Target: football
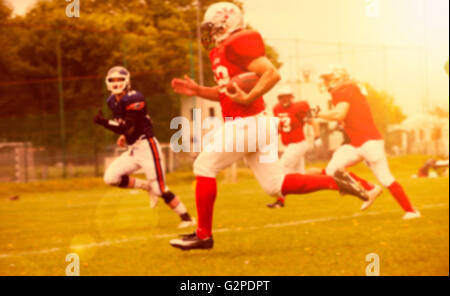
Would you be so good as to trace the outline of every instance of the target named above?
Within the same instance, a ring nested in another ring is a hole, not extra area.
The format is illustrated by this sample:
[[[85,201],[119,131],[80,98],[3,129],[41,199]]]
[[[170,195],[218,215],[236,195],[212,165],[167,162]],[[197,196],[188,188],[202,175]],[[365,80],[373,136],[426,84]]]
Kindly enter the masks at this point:
[[[246,72],[248,73],[244,73],[237,75],[231,79],[227,86],[227,89],[229,93],[233,94],[237,91],[236,90],[234,86],[233,83],[236,83],[245,93],[249,93],[255,86],[259,80],[259,76],[256,74],[252,72]]]

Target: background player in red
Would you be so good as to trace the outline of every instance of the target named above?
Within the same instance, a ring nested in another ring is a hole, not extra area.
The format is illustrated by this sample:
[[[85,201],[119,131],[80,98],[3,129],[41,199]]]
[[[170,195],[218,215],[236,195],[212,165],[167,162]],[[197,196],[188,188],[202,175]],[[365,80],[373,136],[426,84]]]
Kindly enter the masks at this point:
[[[307,101],[302,101],[294,102],[294,96],[291,86],[285,85],[280,88],[278,95],[279,103],[273,107],[273,114],[280,119],[279,130],[282,142],[285,147],[283,154],[280,159],[281,163],[284,168],[286,173],[300,173],[305,174],[305,155],[310,148],[304,134],[304,128],[305,124],[311,125],[314,130],[314,147],[321,147],[320,128],[317,122],[309,117],[310,106]],[[271,203],[267,205],[270,208],[275,208],[284,207],[285,200],[285,196],[280,196],[275,203]]]
[[[340,68],[336,68],[331,71],[321,76],[323,82],[332,96],[333,109],[329,111],[319,111],[317,117],[322,119],[342,122],[344,128],[350,139],[350,144],[344,145],[337,149],[334,154],[325,171],[327,175],[333,175],[337,170],[346,168],[354,165],[364,160],[381,184],[389,190],[396,200],[405,211],[403,218],[408,219],[419,218],[421,213],[413,208],[403,188],[395,179],[392,175],[389,168],[384,148],[384,141],[374,122],[368,101],[366,91],[361,89],[358,84],[350,80],[349,76],[345,69]],[[363,179],[353,175],[366,189],[370,190],[371,185]],[[361,206],[364,210],[373,202],[373,198]]]
[[[265,143],[268,136],[276,139],[275,144],[278,145],[277,126],[273,118],[266,117],[263,96],[281,79],[277,70],[265,55],[264,41],[257,32],[244,30],[244,21],[242,13],[235,4],[220,2],[210,6],[205,14],[202,29],[204,43],[215,42],[216,46],[210,53],[211,63],[218,86],[212,87],[201,86],[187,77],[173,80],[172,85],[175,92],[189,96],[199,96],[206,99],[220,102],[223,117],[229,119],[216,133],[212,143],[205,147],[194,163],[194,173],[196,177],[196,201],[198,217],[198,225],[195,232],[170,241],[171,246],[185,250],[194,249],[209,249],[213,247],[212,226],[213,208],[217,193],[216,177],[219,172],[238,160],[244,158],[262,187],[271,196],[306,193],[324,189],[341,190],[366,200],[366,192],[351,178],[340,170],[334,177],[324,176],[310,176],[298,174],[285,174],[278,160],[277,148]],[[226,89],[231,78],[244,72],[255,72],[261,79],[247,95],[235,84],[236,92],[231,95]],[[215,150],[217,142],[222,141],[219,148],[229,145],[236,147],[237,133],[244,134],[246,143],[264,135],[263,147],[258,146],[257,151],[250,151],[248,147],[241,151],[226,152],[227,149]],[[244,118],[249,121],[254,120],[263,123],[264,129],[259,133],[250,132],[248,125],[242,124]],[[267,156],[271,156],[272,152],[276,152],[275,159],[263,161]],[[226,134],[227,129],[234,131],[231,137]]]

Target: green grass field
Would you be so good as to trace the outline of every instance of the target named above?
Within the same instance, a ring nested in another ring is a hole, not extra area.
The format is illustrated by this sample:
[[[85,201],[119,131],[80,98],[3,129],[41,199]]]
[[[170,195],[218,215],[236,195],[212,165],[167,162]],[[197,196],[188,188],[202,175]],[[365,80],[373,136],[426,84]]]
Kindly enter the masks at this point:
[[[170,247],[168,241],[181,232],[176,228],[179,219],[161,202],[155,210],[149,209],[147,196],[144,192],[111,188],[103,185],[101,179],[76,179],[27,184],[0,184],[0,275],[64,275],[67,264],[65,258],[68,253],[77,253],[80,258],[80,275],[365,275],[367,253],[379,254],[381,275],[449,275],[449,178],[417,179],[410,178],[427,157],[409,157],[391,159],[391,167],[395,175],[404,186],[414,204],[423,213],[423,218],[407,221],[401,220],[402,210],[386,191],[366,213],[359,212],[360,201],[350,196],[342,197],[330,191],[301,196],[289,196],[286,208],[271,210],[264,205],[273,200],[263,192],[247,169],[240,170],[238,184],[220,184],[214,215],[215,245],[214,250],[183,252]],[[180,196],[192,213],[196,211],[191,172],[170,174],[167,181],[172,190]],[[369,170],[360,164],[353,170],[374,182]],[[20,200],[12,201],[6,198],[16,194],[20,195]]]

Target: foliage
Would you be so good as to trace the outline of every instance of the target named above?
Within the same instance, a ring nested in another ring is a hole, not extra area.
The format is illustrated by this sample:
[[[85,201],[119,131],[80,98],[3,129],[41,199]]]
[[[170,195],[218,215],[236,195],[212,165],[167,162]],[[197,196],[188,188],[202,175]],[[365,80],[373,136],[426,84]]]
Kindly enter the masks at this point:
[[[20,141],[31,139],[36,146],[61,146],[61,130],[59,117],[58,70],[58,50],[60,48],[63,83],[66,139],[70,151],[82,151],[88,145],[104,145],[103,139],[112,144],[113,136],[102,137],[97,128],[93,128],[91,119],[98,109],[105,108],[106,91],[104,84],[104,76],[108,69],[115,65],[125,65],[132,73],[132,86],[145,94],[149,104],[149,112],[156,126],[156,136],[162,141],[167,141],[171,134],[169,123],[172,118],[179,115],[180,98],[170,90],[171,78],[191,73],[191,63],[194,67],[194,73],[198,73],[196,30],[196,8],[191,0],[172,0],[168,1],[150,0],[95,0],[83,2],[79,18],[69,18],[64,14],[67,2],[56,0],[39,0],[24,17],[11,17],[11,9],[0,0],[0,42],[7,45],[0,53],[0,116],[8,121],[21,121],[14,130],[6,123],[0,125],[0,139]],[[212,84],[208,54],[203,50],[206,84]],[[204,0],[200,16],[210,4],[219,0]],[[268,46],[270,56],[277,64],[277,53]],[[12,81],[23,81],[27,83],[7,83]]]
[[[376,125],[381,133],[385,136],[387,135],[389,125],[401,123],[406,117],[402,112],[399,106],[394,103],[394,97],[384,91],[378,91],[372,86],[368,83],[363,83],[366,89],[369,96],[367,96]]]
[[[442,118],[449,118],[449,111],[448,109],[446,110],[440,107],[436,107],[428,113],[430,113],[432,115]]]

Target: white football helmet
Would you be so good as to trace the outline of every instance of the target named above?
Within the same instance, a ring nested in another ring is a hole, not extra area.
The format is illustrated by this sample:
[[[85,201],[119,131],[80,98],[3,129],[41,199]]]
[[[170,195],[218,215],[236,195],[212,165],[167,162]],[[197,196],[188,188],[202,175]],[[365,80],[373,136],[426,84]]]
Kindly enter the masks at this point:
[[[330,70],[320,76],[325,87],[329,90],[335,89],[337,87],[350,80],[350,76],[348,72],[344,67],[340,66],[334,66],[330,68]]]
[[[289,85],[284,85],[282,86],[281,86],[278,92],[278,96],[289,95],[294,96],[294,93],[292,89]]]
[[[220,43],[230,36],[234,32],[245,27],[244,17],[239,7],[234,4],[227,2],[220,2],[210,5],[205,13],[201,28],[202,34],[202,41],[205,47],[209,46],[211,42]]]
[[[289,85],[284,85],[280,87],[280,88],[277,95],[278,97],[278,99],[281,105],[285,108],[289,107],[292,103],[294,98],[294,93],[292,89]]]
[[[107,87],[107,88],[111,93],[116,95],[130,89],[131,84],[130,83],[130,75],[129,71],[125,68],[121,66],[115,66],[109,70],[105,80]]]

